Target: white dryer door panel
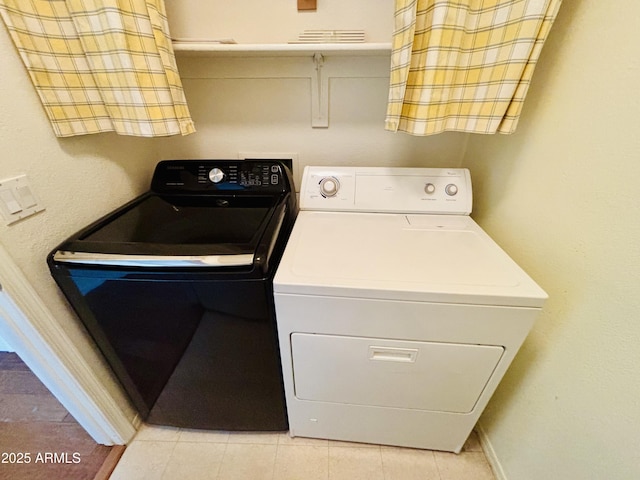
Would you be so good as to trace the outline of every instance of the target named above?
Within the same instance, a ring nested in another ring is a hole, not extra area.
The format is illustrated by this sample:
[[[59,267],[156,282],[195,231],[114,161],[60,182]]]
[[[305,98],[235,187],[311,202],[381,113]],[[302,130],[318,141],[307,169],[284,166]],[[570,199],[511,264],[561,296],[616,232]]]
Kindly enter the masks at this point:
[[[494,346],[393,340],[345,336],[293,333],[291,340],[295,395],[297,399],[348,404],[461,413],[472,411],[485,386],[489,380],[504,351],[504,347]]]

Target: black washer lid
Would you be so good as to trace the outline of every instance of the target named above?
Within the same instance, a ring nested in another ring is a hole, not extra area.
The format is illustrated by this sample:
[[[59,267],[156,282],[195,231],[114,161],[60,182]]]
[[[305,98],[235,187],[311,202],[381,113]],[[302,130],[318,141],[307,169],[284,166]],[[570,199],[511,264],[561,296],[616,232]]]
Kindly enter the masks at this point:
[[[231,266],[252,264],[254,255],[261,241],[266,227],[272,217],[278,203],[275,197],[172,196],[168,197],[148,194],[122,208],[86,229],[60,247],[56,260],[71,262],[121,265],[173,266],[173,262],[181,259],[188,262],[178,266]],[[134,257],[145,260],[137,264]],[[204,256],[208,259],[189,259]]]
[[[134,207],[83,237],[83,241],[94,242],[181,245],[250,244],[260,232],[259,228],[272,208],[274,201],[267,197],[197,197],[178,197],[164,198],[160,196],[150,196]]]

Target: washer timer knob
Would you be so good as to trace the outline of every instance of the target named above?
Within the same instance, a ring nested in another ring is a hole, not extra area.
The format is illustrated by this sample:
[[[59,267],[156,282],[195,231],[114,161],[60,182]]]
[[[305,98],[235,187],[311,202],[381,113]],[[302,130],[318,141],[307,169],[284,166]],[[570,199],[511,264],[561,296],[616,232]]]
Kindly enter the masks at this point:
[[[224,172],[219,168],[218,169],[217,167],[210,170],[208,175],[211,182],[215,184],[219,183],[224,180],[225,176]]]
[[[335,196],[338,192],[340,187],[339,181],[334,177],[326,177],[321,180],[319,185],[320,187],[320,193],[325,197],[331,197]]]

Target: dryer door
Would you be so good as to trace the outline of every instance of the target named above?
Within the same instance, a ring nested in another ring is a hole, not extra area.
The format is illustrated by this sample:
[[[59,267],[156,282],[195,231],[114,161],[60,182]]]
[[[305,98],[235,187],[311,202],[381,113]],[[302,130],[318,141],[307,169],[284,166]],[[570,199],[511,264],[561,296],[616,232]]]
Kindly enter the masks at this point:
[[[416,341],[406,341],[346,336],[294,333],[291,337],[295,390],[297,399],[348,404],[460,413],[471,412],[505,350],[500,346],[478,345]]]

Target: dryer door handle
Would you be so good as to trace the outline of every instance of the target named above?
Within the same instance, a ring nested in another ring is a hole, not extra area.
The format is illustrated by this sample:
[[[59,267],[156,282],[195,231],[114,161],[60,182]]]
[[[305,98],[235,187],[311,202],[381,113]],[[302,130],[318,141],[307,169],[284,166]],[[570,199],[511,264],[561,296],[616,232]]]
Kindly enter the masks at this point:
[[[391,347],[375,346],[369,346],[369,360],[394,362],[415,363],[418,353],[418,349],[412,349]]]

